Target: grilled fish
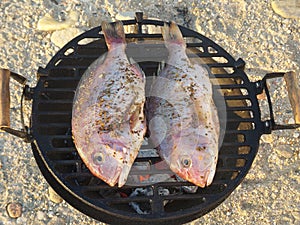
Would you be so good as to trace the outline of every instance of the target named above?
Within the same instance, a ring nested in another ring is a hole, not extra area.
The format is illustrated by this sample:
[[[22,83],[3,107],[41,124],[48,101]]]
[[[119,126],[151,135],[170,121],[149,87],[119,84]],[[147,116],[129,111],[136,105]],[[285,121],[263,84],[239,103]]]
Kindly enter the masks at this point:
[[[74,99],[72,113],[72,132],[75,145],[80,156],[87,167],[93,174],[104,181],[111,186],[118,184],[119,187],[123,186],[126,182],[129,172],[141,146],[146,129],[143,109],[145,100],[145,78],[143,72],[135,65],[130,63],[125,53],[126,43],[123,25],[120,21],[113,24],[102,22],[102,29],[108,49],[107,55],[98,59],[86,70],[77,87]]]
[[[146,103],[148,127],[150,135],[150,139],[157,148],[161,157],[166,161],[172,171],[182,178],[200,187],[204,187],[211,184],[215,173],[218,156],[218,149],[220,126],[216,107],[212,97],[212,87],[207,69],[198,63],[192,63],[187,56],[186,51],[186,44],[179,28],[173,21],[169,25],[165,24],[162,30],[164,41],[169,54],[166,65],[155,79],[152,85],[149,96]]]

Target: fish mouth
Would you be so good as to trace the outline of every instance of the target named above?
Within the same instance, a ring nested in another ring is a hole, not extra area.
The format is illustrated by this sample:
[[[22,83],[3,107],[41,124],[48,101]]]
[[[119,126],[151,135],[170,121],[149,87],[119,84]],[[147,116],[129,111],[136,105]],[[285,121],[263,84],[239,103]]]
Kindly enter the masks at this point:
[[[99,168],[101,167],[94,168],[96,167],[89,168],[92,174],[97,177],[99,178],[108,184],[112,187],[116,185],[120,176],[122,169],[118,164],[116,167],[117,168],[111,168],[107,169],[104,165],[104,168]]]
[[[174,170],[174,168],[171,168],[171,170],[177,174],[177,175],[183,179],[192,183],[202,188],[203,188],[210,185],[211,184],[214,177],[214,172],[213,174],[211,170],[208,170],[197,172],[189,170]]]
[[[196,175],[192,175],[188,178],[188,182],[189,181],[202,188],[203,188],[210,185],[210,183],[208,179],[210,174],[210,171],[205,171],[200,174]]]

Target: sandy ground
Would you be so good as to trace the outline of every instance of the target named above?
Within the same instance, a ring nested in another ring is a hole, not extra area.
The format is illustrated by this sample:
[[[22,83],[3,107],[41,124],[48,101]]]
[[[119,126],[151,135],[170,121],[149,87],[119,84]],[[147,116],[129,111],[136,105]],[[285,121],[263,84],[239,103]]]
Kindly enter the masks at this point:
[[[37,31],[37,24],[40,18],[49,13],[57,19],[65,19],[71,10],[79,12],[79,19],[72,25],[79,32],[98,26],[101,20],[113,20],[119,12],[140,11],[147,12],[148,16],[159,18],[163,20],[174,20],[178,23],[198,31],[213,40],[229,52],[236,59],[240,57],[246,61],[246,72],[252,80],[259,80],[266,72],[295,70],[300,74],[300,34],[299,19],[285,19],[274,13],[271,7],[271,1],[263,0],[226,0],[214,1],[206,0],[190,1],[186,0],[168,1],[157,0],[155,4],[145,0],[114,1],[110,0],[97,0],[93,2],[85,0],[52,0],[0,0],[0,67],[7,68],[26,77],[30,86],[34,87],[36,83],[36,71],[39,66],[44,67],[51,58],[59,49],[50,39],[53,32]],[[290,131],[277,131],[262,137],[258,154],[247,176],[243,182],[224,203],[211,212],[188,224],[300,224],[300,186],[299,153],[300,145],[299,141],[300,131],[295,129]],[[30,146],[19,139],[5,133],[0,133],[0,225],[17,224],[101,224],[76,210],[65,202],[57,204],[50,201],[48,194],[48,184],[40,172],[33,157]],[[273,98],[277,121],[284,123],[292,123],[293,121],[287,95],[281,81],[277,79],[272,82],[271,94]],[[11,109],[12,127],[21,128],[19,116],[21,89],[15,82],[11,82]],[[23,212],[21,217],[14,219],[10,218],[6,211],[7,204],[13,201],[21,203]],[[262,100],[261,105],[262,111],[266,112],[266,103]],[[26,104],[26,116],[30,113],[30,105]],[[187,10],[186,16],[182,12],[183,8]]]

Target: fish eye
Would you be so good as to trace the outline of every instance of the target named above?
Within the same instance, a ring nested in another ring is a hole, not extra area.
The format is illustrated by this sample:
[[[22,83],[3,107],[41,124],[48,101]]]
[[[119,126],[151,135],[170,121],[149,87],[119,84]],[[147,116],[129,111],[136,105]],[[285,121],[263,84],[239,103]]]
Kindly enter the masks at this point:
[[[104,157],[102,153],[100,152],[98,152],[93,155],[93,160],[95,164],[98,164],[103,162],[104,161]]]
[[[192,163],[192,160],[188,157],[186,156],[182,158],[181,162],[184,167],[187,168],[191,167]]]

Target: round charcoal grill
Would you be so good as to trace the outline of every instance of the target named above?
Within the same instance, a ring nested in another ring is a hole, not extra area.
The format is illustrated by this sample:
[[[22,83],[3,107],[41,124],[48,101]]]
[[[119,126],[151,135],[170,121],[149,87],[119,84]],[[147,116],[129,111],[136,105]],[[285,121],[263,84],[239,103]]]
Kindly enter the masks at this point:
[[[274,120],[271,102],[266,85],[266,80],[273,77],[284,76],[280,73],[268,74],[262,81],[250,82],[243,70],[245,65],[242,59],[234,60],[226,51],[209,39],[192,30],[179,26],[187,43],[188,50],[193,53],[189,57],[199,57],[209,68],[214,86],[214,95],[216,101],[221,98],[225,102],[226,114],[224,118],[220,117],[225,134],[220,149],[216,174],[212,184],[205,188],[198,188],[196,193],[178,192],[185,187],[194,187],[191,183],[183,181],[165,181],[142,186],[142,188],[150,190],[148,195],[131,195],[136,188],[141,188],[140,184],[125,185],[121,188],[109,186],[89,172],[78,155],[72,139],[71,126],[71,116],[73,97],[80,78],[91,63],[107,51],[106,45],[100,27],[92,29],[75,38],[62,48],[52,59],[45,68],[38,68],[38,82],[35,88],[24,87],[24,98],[32,101],[31,125],[22,131],[17,131],[7,126],[2,129],[20,137],[31,143],[33,153],[39,167],[46,179],[56,192],[70,204],[82,212],[100,221],[112,224],[182,224],[200,217],[215,208],[230,195],[233,190],[240,184],[250,168],[258,149],[260,136],[275,129],[284,129],[295,128],[297,125],[277,125]],[[124,26],[135,26],[135,32],[126,34],[128,43],[127,53],[132,56],[148,76],[156,75],[160,60],[164,61],[168,55],[164,45],[154,41],[162,41],[162,34],[148,34],[143,32],[145,26],[163,26],[164,22],[153,20],[142,20],[142,13],[138,13],[135,20],[123,21]],[[257,97],[264,89],[267,93],[270,109],[270,119],[262,122]],[[165,169],[137,170],[135,163],[130,175],[144,175],[166,173],[171,173]],[[160,160],[157,154],[146,156],[139,154],[136,162],[154,164]],[[132,208],[132,203],[138,204],[142,208],[147,209],[147,213],[141,214]],[[11,73],[12,77],[24,83],[24,79],[19,75]],[[144,144],[140,151],[149,151],[149,145]],[[162,189],[170,190],[168,195],[161,194]],[[154,62],[147,60],[154,56],[158,59]]]

